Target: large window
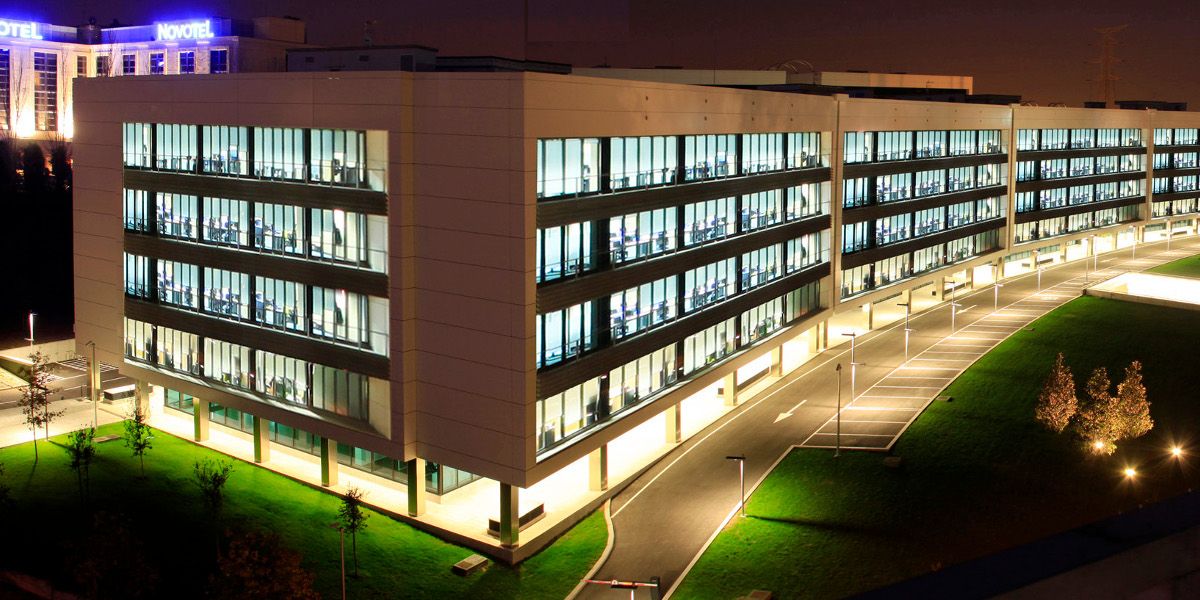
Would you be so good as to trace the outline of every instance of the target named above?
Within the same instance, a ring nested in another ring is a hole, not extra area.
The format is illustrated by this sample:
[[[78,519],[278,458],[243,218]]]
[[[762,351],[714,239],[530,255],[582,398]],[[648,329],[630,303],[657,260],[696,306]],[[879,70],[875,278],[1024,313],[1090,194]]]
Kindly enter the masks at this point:
[[[165,53],[161,52],[154,52],[149,54],[149,72],[153,75],[160,75],[165,73],[166,67],[166,62]]]
[[[361,131],[314,129],[310,131],[310,180],[353,187],[357,187],[365,182],[366,133]]]
[[[179,69],[179,73],[186,74],[190,74],[195,73],[195,51],[181,51],[178,53]]]
[[[594,193],[599,192],[600,160],[601,144],[598,138],[572,138],[537,140],[537,194],[539,198],[549,198],[567,195]]]
[[[610,297],[611,325],[611,334],[614,339],[619,339],[656,326],[675,318],[677,309],[676,305],[677,291],[677,276],[672,276],[643,284],[614,294]]]
[[[260,350],[256,355],[256,391],[278,400],[303,406],[308,405],[310,388],[309,383],[310,379],[308,362]]]
[[[198,335],[161,326],[156,326],[156,334],[157,364],[165,368],[196,375],[200,375],[200,339]]]
[[[676,381],[676,346],[672,344],[628,363],[609,372],[609,394],[607,411],[616,412],[634,405],[672,384]],[[603,410],[600,416],[607,416]]]
[[[365,265],[370,262],[367,234],[368,215],[336,209],[311,209],[312,230],[310,235],[312,246],[311,257],[318,259]]]
[[[742,170],[743,174],[749,174],[782,170],[785,166],[784,153],[784,133],[760,133],[758,134],[743,134]]]
[[[611,152],[610,185],[613,190],[660,185],[674,183],[677,163],[677,138],[673,136],[620,137],[611,139]]]
[[[224,49],[215,49],[209,51],[209,72],[215,74],[225,73],[229,72],[228,50]]]
[[[34,51],[33,55],[34,71],[34,108],[35,128],[39,131],[58,131],[58,54]]]
[[[783,275],[783,258],[780,251],[780,246],[776,244],[742,254],[739,290],[744,291],[763,285]]]
[[[126,231],[148,232],[150,228],[150,209],[147,191],[133,189],[124,189],[123,215]]]
[[[196,239],[198,224],[198,204],[196,196],[168,193],[156,193],[156,215],[159,234],[165,237],[182,238],[192,240]]]
[[[599,378],[594,378],[558,394],[552,395],[537,402],[536,425],[538,433],[537,446],[539,450],[550,447],[580,431],[588,424],[596,422],[601,418],[599,412]]]
[[[735,349],[736,337],[736,327],[734,319],[729,319],[690,336],[684,339],[684,350],[683,371],[684,375],[688,375],[718,361],[732,353]]]
[[[228,270],[205,267],[203,271],[204,277],[204,310],[210,313],[238,320],[247,320],[251,317],[249,311],[250,293],[250,283],[248,274]]]
[[[781,328],[784,323],[784,307],[783,298],[779,297],[744,312],[740,315],[742,338],[740,342],[743,346],[752,344]]]
[[[676,233],[676,222],[677,208],[671,207],[614,217],[610,218],[609,227],[611,259],[613,263],[621,263],[661,254],[674,250],[677,246]],[[590,240],[590,223],[585,223],[583,227],[588,228]]]
[[[369,416],[369,377],[341,369],[313,364],[312,407],[359,420],[367,420]]]
[[[305,305],[305,288],[303,284],[277,279],[255,276],[255,320],[262,326],[295,331],[307,331],[307,313]],[[320,329],[314,323],[313,334],[324,337],[334,337],[327,330],[324,320]],[[323,318],[325,297],[322,288],[314,288],[314,296],[322,296],[319,301],[314,297],[314,302],[321,306]],[[343,312],[329,315],[334,323],[345,320],[345,313]],[[328,330],[334,330],[331,325]]]
[[[549,366],[577,356],[593,347],[593,303],[589,301],[568,308],[537,315],[536,322],[536,348],[535,362],[537,367]]]
[[[250,376],[252,350],[247,347],[209,338],[205,340],[204,369],[204,376],[209,379],[249,391],[253,391],[250,386]]]
[[[266,179],[303,180],[305,175],[304,130],[291,128],[254,128],[255,157],[254,162],[254,175]]]
[[[205,216],[205,221],[202,230],[202,239],[211,243],[241,247],[249,245],[249,203],[245,201],[220,198],[204,197],[203,202],[203,212]]]
[[[123,123],[123,143],[124,165],[129,166],[147,168],[151,166],[153,136],[151,125],[147,123]]]
[[[254,206],[254,225],[255,247],[261,251],[284,254],[303,254],[305,250],[305,243],[303,207],[256,202]]]
[[[122,75],[136,75],[136,54],[127,53],[122,55]]]
[[[908,160],[912,158],[913,150],[913,131],[882,131],[875,133],[877,145],[877,160],[881,161],[902,160]]]
[[[95,59],[96,73],[96,77],[108,77],[113,75],[112,66],[112,56],[105,54],[103,55],[97,55]]]
[[[162,259],[157,259],[157,291],[160,302],[193,310],[198,310],[198,295],[200,284],[197,266],[187,263]]]
[[[135,297],[150,298],[152,293],[152,289],[149,278],[150,266],[147,257],[124,253],[124,272],[125,294]]]
[[[766,227],[782,222],[784,218],[783,195],[780,190],[775,189],[743,195],[740,214],[740,232],[747,232]]]
[[[313,335],[360,346],[371,346],[372,321],[371,312],[372,299],[364,295],[339,289],[314,287],[312,292],[313,304],[312,309]],[[378,321],[386,325],[386,300],[374,299],[379,315]]]
[[[595,238],[591,221],[562,226],[539,229],[536,244],[536,266],[535,281],[550,281],[588,271],[592,268],[594,261],[592,253]],[[620,255],[614,247],[614,259]],[[614,229],[614,243],[618,234]]]
[[[155,124],[155,152],[158,169],[189,172],[195,171],[196,165],[196,154],[198,146],[197,133],[197,126],[193,125],[167,124]]]
[[[736,198],[732,197],[689,204],[684,206],[684,246],[690,246],[724,238],[735,233]]]
[[[787,220],[791,220],[829,213],[828,199],[824,191],[825,184],[819,183],[812,183],[790,187],[785,190],[786,202]]]
[[[825,162],[821,146],[821,134],[817,132],[806,132],[802,133],[786,133],[788,140],[788,168],[806,168],[824,166]]]
[[[215,126],[205,125],[203,129],[202,171],[206,173],[237,175],[246,175],[248,171],[248,151],[249,147],[247,127],[224,126]]]
[[[11,128],[10,121],[11,85],[11,52],[7,49],[0,49],[0,130],[7,130]]]
[[[684,308],[683,312],[688,313],[720,301],[736,293],[735,266],[735,258],[730,258],[690,270],[685,272],[683,285],[684,293]]]
[[[684,140],[684,156],[685,180],[691,181],[722,177],[736,174],[737,160],[737,136],[732,133],[722,135],[706,135],[686,136]]]

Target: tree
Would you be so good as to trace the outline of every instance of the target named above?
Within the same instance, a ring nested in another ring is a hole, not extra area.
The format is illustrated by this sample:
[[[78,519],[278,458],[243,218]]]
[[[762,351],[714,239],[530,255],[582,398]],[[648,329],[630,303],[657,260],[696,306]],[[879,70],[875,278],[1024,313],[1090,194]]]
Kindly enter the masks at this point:
[[[1078,410],[1078,404],[1073,376],[1069,368],[1065,363],[1063,355],[1060,351],[1057,356],[1054,366],[1047,378],[1039,395],[1035,411],[1036,419],[1050,429],[1058,433],[1062,432],[1067,426]]]
[[[33,434],[35,457],[35,465],[38,460],[37,437],[37,429],[44,426],[46,430],[46,437],[49,438],[49,425],[53,420],[62,415],[65,411],[53,411],[49,408],[51,403],[49,386],[50,380],[50,373],[47,356],[40,352],[36,352],[30,356],[31,364],[28,371],[28,386],[22,390],[22,396],[19,402],[25,425],[29,426]]]
[[[95,455],[95,428],[90,427],[72,432],[67,436],[67,450],[71,458],[70,467],[76,471],[80,492],[81,504],[85,501],[87,494],[85,490],[85,479],[87,483],[86,489],[90,491],[90,465]]]
[[[65,569],[85,591],[86,597],[97,599],[121,599],[154,598],[158,576],[142,545],[142,540],[130,530],[130,521],[122,515],[100,511],[94,516],[91,527],[79,542],[70,545],[71,552],[64,555],[67,561]]]
[[[17,155],[13,141],[7,132],[0,133],[0,195],[10,199],[17,189]]]
[[[21,163],[23,175],[24,189],[32,195],[47,190],[47,174],[46,157],[40,145],[36,142],[31,142],[22,148],[21,157]]]
[[[125,446],[131,450],[133,455],[139,459],[141,475],[144,478],[144,454],[152,448],[153,432],[147,421],[148,415],[142,404],[135,399],[124,423],[125,435]]]
[[[314,576],[301,567],[301,555],[283,547],[278,534],[263,532],[250,532],[241,534],[231,534],[225,553],[218,561],[216,570],[209,579],[211,597],[223,600],[251,598],[262,600],[316,600],[320,597],[313,588]]]
[[[53,179],[54,192],[62,193],[71,188],[73,179],[70,145],[59,135],[51,142],[50,162]]]
[[[201,491],[205,504],[214,515],[219,513],[223,502],[223,488],[234,468],[232,461],[204,459],[194,462],[194,478]]]
[[[1135,360],[1125,369],[1125,378],[1117,387],[1116,401],[1121,423],[1122,437],[1131,439],[1139,437],[1149,432],[1155,426],[1150,414],[1150,404],[1147,399],[1142,375],[1140,362]]]
[[[1104,366],[1094,369],[1086,384],[1087,401],[1079,411],[1076,423],[1078,433],[1088,444],[1090,449],[1097,454],[1112,454],[1116,448],[1115,442],[1122,437],[1123,427],[1116,399],[1110,393],[1110,381]]]
[[[370,515],[363,509],[363,500],[365,493],[356,487],[350,486],[342,497],[342,503],[338,513],[338,520],[343,530],[350,533],[352,538],[352,552],[354,567],[354,575],[358,577],[358,569],[356,539],[356,534],[366,529],[366,522]]]

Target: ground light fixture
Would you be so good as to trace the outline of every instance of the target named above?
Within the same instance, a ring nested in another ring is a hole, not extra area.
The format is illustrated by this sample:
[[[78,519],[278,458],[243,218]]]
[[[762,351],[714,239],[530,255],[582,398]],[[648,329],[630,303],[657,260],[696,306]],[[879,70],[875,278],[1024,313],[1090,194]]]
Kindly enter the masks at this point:
[[[1126,478],[1131,479],[1135,478],[1137,474],[1137,470],[1131,467],[1127,467],[1122,471]]]
[[[1105,442],[1104,442],[1100,440],[1095,440],[1093,443],[1093,448],[1098,451],[1103,450],[1105,446]]]
[[[731,455],[726,457],[726,459],[738,462],[739,470],[740,494],[740,506],[742,518],[746,516],[745,511],[745,498],[744,475],[744,465],[746,457],[743,455]]]
[[[1171,446],[1170,451],[1171,455],[1175,458],[1181,458],[1183,454],[1183,449],[1179,446]]]

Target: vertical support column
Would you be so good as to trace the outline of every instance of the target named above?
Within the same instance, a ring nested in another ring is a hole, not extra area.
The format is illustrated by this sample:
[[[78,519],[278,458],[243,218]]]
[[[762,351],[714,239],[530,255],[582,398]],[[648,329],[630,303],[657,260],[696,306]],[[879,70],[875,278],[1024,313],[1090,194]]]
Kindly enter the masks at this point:
[[[499,486],[500,496],[500,541],[502,546],[509,548],[516,547],[519,543],[519,512],[518,495],[519,489],[509,484],[501,482]]]
[[[268,462],[270,458],[269,424],[266,420],[256,414],[253,418],[253,429],[254,459],[255,463],[260,463]]]
[[[606,443],[589,453],[589,491],[605,491],[608,487],[608,444]]]
[[[327,487],[336,486],[338,482],[337,445],[335,440],[322,437],[320,443],[321,485]]]
[[[89,359],[88,366],[89,392],[89,401],[96,403],[101,399],[102,387],[100,372],[100,366],[99,361]]]
[[[823,328],[824,322],[819,322],[814,327],[809,330],[809,337],[808,352],[814,356],[823,350],[822,345]]]
[[[204,442],[209,440],[209,427],[210,423],[209,414],[209,402],[198,398],[193,398],[193,405],[194,433],[194,441],[199,442]]]
[[[771,363],[769,375],[774,376],[783,376],[783,347],[782,343],[770,351]]]
[[[868,331],[874,330],[874,314],[875,310],[873,301],[869,301],[865,306],[866,310],[866,327]]]
[[[665,442],[668,444],[676,444],[681,442],[681,404],[675,404],[668,407],[664,413],[665,421]]]
[[[134,401],[142,412],[148,416],[149,414],[149,408],[150,386],[148,382],[137,380],[135,382],[135,394]]]
[[[735,368],[723,378],[721,392],[722,397],[726,406],[737,406],[736,369]]]
[[[426,461],[421,458],[415,458],[407,462],[407,483],[408,515],[412,517],[418,517],[424,514],[426,498],[425,479]]]

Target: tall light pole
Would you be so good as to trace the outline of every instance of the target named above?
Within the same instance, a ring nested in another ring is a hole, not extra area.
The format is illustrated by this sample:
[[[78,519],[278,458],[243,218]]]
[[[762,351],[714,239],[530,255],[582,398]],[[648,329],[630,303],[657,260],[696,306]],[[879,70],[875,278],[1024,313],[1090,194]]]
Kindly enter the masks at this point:
[[[30,342],[31,355],[34,351],[34,324],[36,313],[31,311],[28,315],[29,336],[26,340]]]
[[[841,404],[841,392],[842,382],[841,375],[842,367],[841,363],[837,363],[835,370],[837,373],[837,411],[835,415],[836,421],[835,452],[834,458],[840,457],[840,426]]]
[[[1037,274],[1037,286],[1039,293],[1042,288],[1042,269],[1039,261],[1035,266]]]
[[[905,337],[905,362],[909,362],[909,348],[910,334],[913,330],[909,327],[909,323],[911,311],[911,295],[909,302],[899,303],[896,305],[905,307],[905,325],[904,329]]]
[[[952,321],[951,328],[951,334],[956,333],[956,319],[957,309],[962,305],[956,302],[951,302]]]
[[[732,455],[725,458],[728,460],[736,461],[739,466],[740,498],[741,517],[746,517],[745,508],[744,469],[745,455]]]
[[[1173,231],[1173,225],[1169,219],[1166,225],[1167,225],[1166,238],[1166,248],[1169,252],[1170,248]]]
[[[1098,252],[1096,246],[1096,235],[1092,233],[1091,237],[1090,248],[1092,252],[1093,262],[1093,272],[1098,272]]]
[[[994,285],[994,312],[998,311],[998,297],[999,289],[1003,287],[1003,285],[997,282]]]
[[[1136,260],[1136,248],[1137,242],[1136,227],[1132,225],[1129,227],[1131,238],[1131,260]]]
[[[96,347],[94,341],[89,341],[84,345],[92,348],[92,361],[88,373],[88,380],[89,396],[93,403],[94,411],[94,415],[93,428],[98,428],[98,396],[97,392],[99,376],[99,366],[96,360]],[[93,369],[95,369],[95,376],[93,376]]]
[[[857,362],[855,356],[855,345],[857,334],[856,332],[846,332],[841,335],[851,337],[851,347],[850,351],[851,357],[851,392],[850,396],[852,401],[854,401],[856,389],[856,370]]]

